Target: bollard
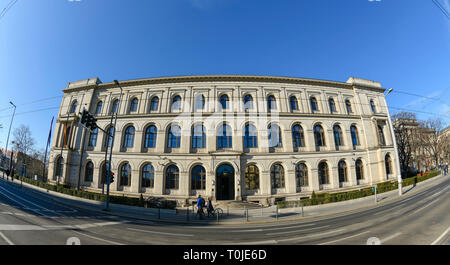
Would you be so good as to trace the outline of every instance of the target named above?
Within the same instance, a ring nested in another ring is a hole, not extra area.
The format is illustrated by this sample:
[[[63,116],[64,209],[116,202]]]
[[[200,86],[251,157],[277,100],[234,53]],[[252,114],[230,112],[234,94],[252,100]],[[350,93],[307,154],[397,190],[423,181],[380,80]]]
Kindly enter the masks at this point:
[[[375,203],[377,203],[377,190],[376,185],[374,189],[375,189]]]
[[[192,215],[195,216],[194,204],[192,204]]]
[[[216,215],[217,219],[217,223],[219,223],[219,212],[217,211]]]
[[[278,207],[276,204],[276,220],[278,220]]]
[[[229,205],[227,203],[227,216],[229,216]]]
[[[187,207],[187,209],[186,214],[187,212],[186,217],[186,219],[189,223],[189,207]]]
[[[263,217],[263,205],[261,205],[261,217]]]
[[[160,208],[158,206],[158,219],[160,219]]]
[[[249,215],[248,212],[248,208],[246,208],[246,221],[248,222]]]
[[[301,204],[301,211],[302,217],[304,217],[304,213],[303,204]]]

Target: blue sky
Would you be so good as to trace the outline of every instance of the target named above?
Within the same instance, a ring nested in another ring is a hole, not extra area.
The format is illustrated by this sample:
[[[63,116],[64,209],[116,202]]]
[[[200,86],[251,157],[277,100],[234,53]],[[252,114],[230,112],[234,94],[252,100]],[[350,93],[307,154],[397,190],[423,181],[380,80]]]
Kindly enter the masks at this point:
[[[379,1],[359,0],[285,0],[281,1],[245,0],[82,0],[78,2],[66,0],[20,0],[0,19],[0,125],[0,147],[5,146],[12,111],[9,104],[10,99],[18,106],[12,129],[22,124],[29,124],[38,147],[45,148],[51,117],[57,115],[62,93],[68,82],[97,76],[104,82],[142,78],[179,75],[239,74],[304,77],[340,81],[344,82],[351,76],[380,81],[383,87],[395,89],[387,98],[392,114],[403,108],[418,111],[418,118],[425,119],[438,115],[450,126],[450,19],[430,0],[383,0]],[[397,92],[406,92],[436,98],[435,101]],[[438,0],[446,10],[450,13],[450,0]],[[11,0],[0,0],[0,9],[6,7]],[[43,111],[33,111],[48,108],[54,108]]]

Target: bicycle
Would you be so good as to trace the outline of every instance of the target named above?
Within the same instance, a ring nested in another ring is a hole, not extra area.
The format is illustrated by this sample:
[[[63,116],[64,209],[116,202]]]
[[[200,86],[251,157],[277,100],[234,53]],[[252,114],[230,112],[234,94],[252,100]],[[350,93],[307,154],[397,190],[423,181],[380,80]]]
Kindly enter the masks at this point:
[[[213,216],[211,217],[216,217],[218,215],[219,217],[223,215],[223,210],[220,208],[216,208],[216,209],[208,214],[208,218],[211,214]]]

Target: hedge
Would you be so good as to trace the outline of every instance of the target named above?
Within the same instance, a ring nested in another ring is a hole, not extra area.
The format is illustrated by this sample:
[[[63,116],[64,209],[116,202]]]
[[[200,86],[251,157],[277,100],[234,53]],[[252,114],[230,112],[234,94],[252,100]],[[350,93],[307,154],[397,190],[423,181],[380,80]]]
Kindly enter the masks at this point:
[[[151,197],[146,200],[144,199],[142,193],[139,198],[131,197],[124,196],[110,195],[110,202],[118,204],[145,207],[146,203],[148,208],[154,208],[158,207],[158,203],[161,208],[166,209],[176,209],[176,201],[168,200],[161,198]],[[80,190],[73,189],[66,185],[58,184],[60,185],[55,185],[47,183],[37,181],[33,179],[24,177],[22,181],[45,189],[69,195],[83,198],[91,200],[102,201],[106,201],[106,195],[98,193]]]
[[[282,208],[297,207],[302,205],[305,206],[316,205],[349,200],[360,198],[373,195],[372,187],[362,189],[358,190],[354,190],[346,192],[332,193],[323,193],[317,194],[313,191],[310,198],[292,201],[281,201],[277,202],[277,207]],[[410,178],[402,179],[402,186],[408,186],[428,179],[439,175],[441,171],[437,170],[432,172],[426,172],[422,175],[415,176]],[[393,190],[398,189],[398,181],[393,182],[387,181],[388,182],[378,183],[377,186],[377,194]]]

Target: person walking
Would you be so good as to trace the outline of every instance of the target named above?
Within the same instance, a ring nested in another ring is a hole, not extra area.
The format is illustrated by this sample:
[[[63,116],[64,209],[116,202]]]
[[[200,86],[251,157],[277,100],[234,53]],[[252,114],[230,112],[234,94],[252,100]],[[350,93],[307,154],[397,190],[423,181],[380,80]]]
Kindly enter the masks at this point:
[[[199,215],[200,219],[202,219],[203,213],[203,208],[205,204],[205,202],[203,198],[202,199],[201,195],[198,195],[197,204],[198,209],[197,214]]]
[[[214,216],[214,208],[212,204],[212,202],[210,198],[208,198],[208,202],[207,207],[208,217],[210,217],[210,215]]]

